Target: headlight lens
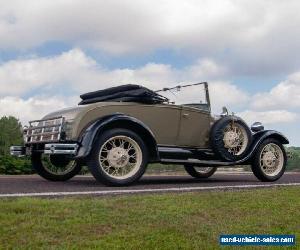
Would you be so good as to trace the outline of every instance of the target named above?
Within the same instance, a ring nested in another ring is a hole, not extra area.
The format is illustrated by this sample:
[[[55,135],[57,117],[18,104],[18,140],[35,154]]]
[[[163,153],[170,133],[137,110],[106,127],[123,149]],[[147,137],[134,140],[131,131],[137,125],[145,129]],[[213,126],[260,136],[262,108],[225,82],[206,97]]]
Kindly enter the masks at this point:
[[[72,137],[72,130],[74,122],[74,119],[70,119],[65,121],[62,131],[65,133],[65,139],[71,139]]]

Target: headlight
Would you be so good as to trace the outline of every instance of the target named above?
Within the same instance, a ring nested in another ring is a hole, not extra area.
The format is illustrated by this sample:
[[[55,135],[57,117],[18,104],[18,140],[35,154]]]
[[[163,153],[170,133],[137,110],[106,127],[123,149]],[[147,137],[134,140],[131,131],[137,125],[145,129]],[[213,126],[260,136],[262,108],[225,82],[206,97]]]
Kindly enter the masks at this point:
[[[264,127],[262,123],[260,122],[256,122],[252,124],[251,129],[253,132],[258,132],[264,130]]]
[[[63,126],[62,131],[64,134],[64,138],[61,139],[66,139],[64,140],[72,138],[72,132],[74,121],[74,119],[69,119],[65,121]]]

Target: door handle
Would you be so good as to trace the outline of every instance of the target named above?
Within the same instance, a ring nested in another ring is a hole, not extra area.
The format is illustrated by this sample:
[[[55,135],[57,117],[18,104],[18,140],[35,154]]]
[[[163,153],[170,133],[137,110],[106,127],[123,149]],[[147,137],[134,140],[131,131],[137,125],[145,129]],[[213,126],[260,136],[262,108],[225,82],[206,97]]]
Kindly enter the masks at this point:
[[[188,118],[189,116],[189,114],[187,113],[183,113],[183,115],[181,115],[185,118]]]

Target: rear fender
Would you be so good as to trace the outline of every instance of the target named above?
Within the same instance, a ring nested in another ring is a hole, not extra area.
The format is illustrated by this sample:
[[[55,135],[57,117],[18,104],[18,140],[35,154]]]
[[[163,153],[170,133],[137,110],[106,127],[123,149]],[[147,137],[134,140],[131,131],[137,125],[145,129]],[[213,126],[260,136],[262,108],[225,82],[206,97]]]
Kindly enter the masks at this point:
[[[80,139],[80,147],[76,158],[85,158],[89,155],[96,140],[102,131],[113,128],[126,128],[138,133],[139,136],[141,136],[148,148],[150,155],[150,161],[157,161],[159,158],[156,141],[153,133],[148,126],[136,118],[120,113],[115,114],[103,117],[90,125],[84,132]]]

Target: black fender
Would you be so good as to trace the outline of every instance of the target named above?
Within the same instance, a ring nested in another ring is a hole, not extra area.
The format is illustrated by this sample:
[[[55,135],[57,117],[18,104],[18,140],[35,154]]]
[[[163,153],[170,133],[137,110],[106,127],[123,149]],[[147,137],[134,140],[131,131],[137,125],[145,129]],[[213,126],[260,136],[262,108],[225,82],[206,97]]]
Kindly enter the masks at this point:
[[[281,133],[277,131],[273,130],[262,130],[264,131],[260,131],[254,134],[253,135],[254,141],[261,143],[261,142],[267,138],[271,137],[276,139],[283,144],[289,144],[289,140]]]
[[[144,141],[148,148],[150,156],[150,161],[154,162],[158,160],[159,156],[157,148],[157,144],[153,133],[149,127],[141,121],[133,117],[119,113],[103,117],[94,122],[86,128],[79,141],[80,146],[76,158],[79,159],[86,158],[90,153],[95,141],[98,137],[101,132],[107,129],[114,128],[126,128],[131,130],[137,133]]]
[[[247,156],[246,156],[242,159],[234,163],[237,164],[243,164],[248,163],[250,162],[252,157],[255,153],[257,149],[262,142],[268,138],[273,138],[279,141],[280,143],[285,144],[289,144],[289,140],[281,133],[277,131],[273,130],[264,130],[253,134],[253,137],[252,144],[248,152]]]

